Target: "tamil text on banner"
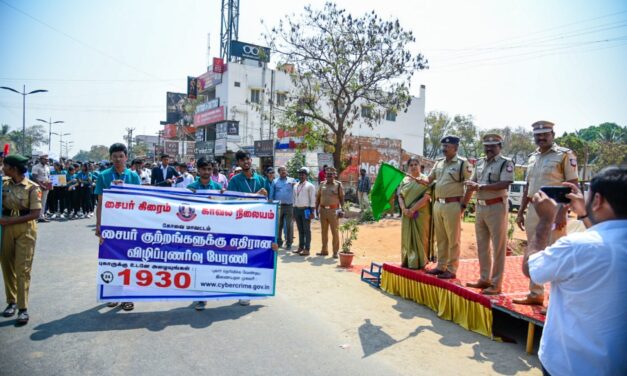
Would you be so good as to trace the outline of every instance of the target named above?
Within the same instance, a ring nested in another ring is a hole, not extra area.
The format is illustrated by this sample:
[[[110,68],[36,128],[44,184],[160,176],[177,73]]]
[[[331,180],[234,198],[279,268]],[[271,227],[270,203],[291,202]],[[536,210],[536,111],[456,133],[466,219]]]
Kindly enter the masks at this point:
[[[277,204],[236,193],[213,191],[199,191],[195,193],[182,189],[127,186],[104,191],[103,197],[101,229],[102,242],[99,249],[98,272],[98,299],[104,301],[173,300],[190,300],[274,296],[276,255],[271,246],[276,237],[277,219]]]

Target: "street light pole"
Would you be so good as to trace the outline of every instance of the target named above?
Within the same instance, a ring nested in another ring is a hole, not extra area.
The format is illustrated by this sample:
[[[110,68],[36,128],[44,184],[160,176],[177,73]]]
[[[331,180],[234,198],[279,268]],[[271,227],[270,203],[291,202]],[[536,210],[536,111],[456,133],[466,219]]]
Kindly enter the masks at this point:
[[[38,121],[46,123],[49,125],[49,133],[48,148],[48,152],[52,151],[51,150],[51,138],[52,132],[51,128],[52,124],[57,124],[64,123],[64,121],[58,121],[52,122],[51,117],[48,121],[41,119],[35,119]]]
[[[25,128],[25,99],[27,95],[43,92],[48,92],[48,90],[41,89],[35,90],[32,91],[27,93],[26,90],[25,85],[23,85],[23,90],[24,91],[20,92],[12,88],[3,86],[1,87],[0,88],[14,92],[23,96],[23,128],[21,144],[21,151],[24,155],[25,153],[25,135],[26,137]]]
[[[60,149],[59,158],[62,158],[63,154],[62,155],[63,147],[63,136],[71,135],[71,133],[66,133],[58,132],[60,133],[52,132],[51,133],[51,134],[58,135],[60,138]]]

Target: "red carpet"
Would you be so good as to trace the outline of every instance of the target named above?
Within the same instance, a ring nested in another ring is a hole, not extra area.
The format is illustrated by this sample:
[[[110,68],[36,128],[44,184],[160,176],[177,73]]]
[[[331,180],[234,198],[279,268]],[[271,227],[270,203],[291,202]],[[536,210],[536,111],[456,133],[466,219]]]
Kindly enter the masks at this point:
[[[502,288],[502,294],[494,296],[481,295],[480,289],[465,287],[466,282],[477,282],[479,275],[479,261],[475,259],[460,260],[460,264],[457,274],[458,279],[448,280],[442,280],[421,271],[409,270],[393,264],[384,264],[384,270],[423,283],[447,289],[468,300],[474,301],[491,308],[505,311],[517,317],[540,324],[544,323],[545,316],[540,314],[541,306],[530,306],[513,304],[512,299],[525,297],[528,292],[529,279],[522,274],[522,256],[508,256],[506,260],[504,280]],[[545,292],[548,298],[549,289],[547,284]],[[433,268],[435,264],[428,264],[427,269]]]

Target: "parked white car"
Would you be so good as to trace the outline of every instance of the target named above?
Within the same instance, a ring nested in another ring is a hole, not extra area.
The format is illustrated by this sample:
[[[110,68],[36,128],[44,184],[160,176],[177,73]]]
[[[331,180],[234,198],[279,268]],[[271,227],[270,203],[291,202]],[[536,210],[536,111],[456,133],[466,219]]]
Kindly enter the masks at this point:
[[[514,209],[519,210],[522,200],[524,189],[526,185],[526,181],[514,181],[509,187],[508,194],[508,198],[509,210],[511,211]]]

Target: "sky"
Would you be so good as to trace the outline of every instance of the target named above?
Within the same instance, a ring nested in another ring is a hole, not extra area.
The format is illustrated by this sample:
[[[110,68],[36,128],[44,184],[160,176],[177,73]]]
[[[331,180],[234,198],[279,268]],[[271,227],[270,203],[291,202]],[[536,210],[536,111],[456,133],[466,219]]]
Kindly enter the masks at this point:
[[[451,114],[473,114],[476,125],[483,129],[522,126],[529,127],[536,119],[555,121],[557,134],[605,122],[627,124],[627,1],[619,0],[452,1],[345,0],[336,4],[357,16],[373,10],[386,19],[398,18],[403,27],[414,32],[417,41],[411,45],[412,52],[424,54],[429,61],[429,69],[417,72],[412,79],[412,94],[419,96],[419,85],[426,85],[426,111],[443,111]],[[64,141],[72,141],[71,155],[94,144],[108,145],[122,140],[127,128],[135,128],[135,134],[155,135],[165,118],[166,91],[185,92],[187,76],[197,76],[205,71],[209,56],[219,56],[221,0],[87,0],[0,0],[0,85],[28,91],[44,88],[50,92],[26,96],[26,125],[41,124],[37,118],[65,122],[52,127],[52,132],[65,134]],[[239,40],[263,45],[262,33],[287,15],[301,12],[306,4],[322,9],[324,1],[271,1],[240,0]],[[22,96],[0,89],[0,124],[9,124],[12,129],[22,129]],[[59,136],[52,135],[52,152],[59,152]],[[208,33],[211,49],[207,54]]]

